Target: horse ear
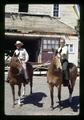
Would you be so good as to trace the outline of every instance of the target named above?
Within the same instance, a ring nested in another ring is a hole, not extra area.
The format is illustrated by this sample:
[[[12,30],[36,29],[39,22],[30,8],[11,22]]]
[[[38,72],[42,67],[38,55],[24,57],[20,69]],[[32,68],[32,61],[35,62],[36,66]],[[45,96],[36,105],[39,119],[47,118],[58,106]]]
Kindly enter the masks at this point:
[[[57,55],[58,51],[57,49],[52,48],[52,51],[55,56]]]
[[[58,50],[56,48],[55,55],[55,57],[58,53]]]
[[[18,57],[20,53],[21,52],[14,52],[13,56],[16,57]]]
[[[53,47],[52,50],[53,54],[55,50],[54,49]]]
[[[16,53],[14,51],[13,57],[16,57]]]

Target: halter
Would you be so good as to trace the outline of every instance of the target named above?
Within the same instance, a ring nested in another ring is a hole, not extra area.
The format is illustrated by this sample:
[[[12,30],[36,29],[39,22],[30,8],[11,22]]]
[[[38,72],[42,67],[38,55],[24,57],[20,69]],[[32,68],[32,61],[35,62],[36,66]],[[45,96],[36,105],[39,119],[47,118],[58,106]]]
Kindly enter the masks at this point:
[[[58,52],[57,55],[54,57],[57,57],[59,61],[58,60],[59,64],[58,62],[59,65],[57,65],[57,69],[61,69],[62,71],[62,66],[60,58],[60,54]]]
[[[22,70],[22,69],[19,69],[19,73],[18,71],[17,75],[20,75]],[[22,63],[19,57],[16,58],[19,60],[20,64]],[[22,68],[22,64],[21,67]]]

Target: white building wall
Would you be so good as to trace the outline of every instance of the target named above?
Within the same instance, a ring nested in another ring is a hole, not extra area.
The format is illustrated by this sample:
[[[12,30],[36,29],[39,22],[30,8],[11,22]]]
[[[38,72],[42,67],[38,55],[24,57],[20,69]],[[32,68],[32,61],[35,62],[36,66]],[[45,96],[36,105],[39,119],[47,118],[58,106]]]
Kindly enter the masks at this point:
[[[78,17],[74,9],[74,5],[76,4],[61,4],[60,7],[60,19],[59,20],[72,27],[73,29],[77,24]]]
[[[52,13],[52,4],[29,4],[29,6],[28,13],[31,14],[35,14],[46,15],[50,15],[51,17]]]
[[[60,10],[59,8],[60,15],[58,19],[63,22],[72,27],[73,28],[77,25],[77,21],[79,18],[76,13],[74,9],[75,4],[59,4],[59,6]],[[55,4],[28,4],[28,13],[31,14],[35,14],[48,15],[53,16],[53,5]],[[19,4],[7,4],[5,7],[5,11],[8,12],[18,12],[19,6]]]
[[[73,44],[74,46],[74,52],[72,53],[67,54],[69,55],[68,58],[69,62],[71,62],[77,65],[78,65],[78,41],[79,41],[77,36],[71,36],[70,38],[70,36],[66,38],[66,44]]]
[[[18,12],[19,4],[6,4],[5,7],[5,12]]]

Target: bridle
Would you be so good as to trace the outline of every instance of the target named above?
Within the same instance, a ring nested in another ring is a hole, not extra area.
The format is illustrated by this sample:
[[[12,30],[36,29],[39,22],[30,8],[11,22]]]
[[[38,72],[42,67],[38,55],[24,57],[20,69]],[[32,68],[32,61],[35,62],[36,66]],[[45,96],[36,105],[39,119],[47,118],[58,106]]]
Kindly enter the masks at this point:
[[[17,59],[18,59],[20,64],[21,64],[21,66],[18,73],[16,74],[19,75],[20,75],[23,69],[22,64],[22,62],[18,56]]]
[[[57,61],[59,62],[56,64],[59,64],[55,66],[57,66],[57,69],[61,69],[62,71],[62,66],[60,58],[60,54],[58,52],[55,57],[55,60],[58,59]]]
[[[15,67],[15,72],[17,68],[18,72],[19,73],[15,73],[15,76],[19,76],[21,73],[23,68],[21,64],[21,61],[18,56],[14,56],[15,58],[15,62],[19,62],[15,64],[14,62],[12,67],[11,65],[11,67],[14,69]],[[16,61],[17,60],[19,61]],[[19,64],[20,64],[20,65],[19,66]],[[14,66],[14,65],[15,65],[16,66]]]

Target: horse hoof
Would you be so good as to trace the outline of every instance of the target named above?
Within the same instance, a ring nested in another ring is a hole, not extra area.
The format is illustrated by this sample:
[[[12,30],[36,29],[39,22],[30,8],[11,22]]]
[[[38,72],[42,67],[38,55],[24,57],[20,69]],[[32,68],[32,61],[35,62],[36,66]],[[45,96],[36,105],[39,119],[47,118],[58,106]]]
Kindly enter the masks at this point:
[[[22,97],[23,98],[27,95],[23,94]]]
[[[51,111],[54,109],[53,106],[50,106]]]
[[[19,106],[20,107],[24,104],[21,103],[17,105]]]
[[[60,111],[63,109],[60,105],[59,110]]]
[[[71,103],[72,102],[72,98],[69,98],[69,103]]]
[[[15,106],[15,105],[16,104],[12,105],[12,108],[16,107]]]

